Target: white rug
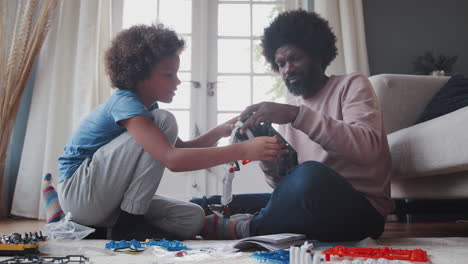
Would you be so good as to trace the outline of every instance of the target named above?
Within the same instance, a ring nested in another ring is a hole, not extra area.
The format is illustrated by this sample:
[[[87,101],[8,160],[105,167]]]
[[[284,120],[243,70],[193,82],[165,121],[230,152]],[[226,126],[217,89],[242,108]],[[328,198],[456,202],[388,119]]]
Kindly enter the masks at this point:
[[[261,263],[257,260],[250,257],[253,252],[234,252],[230,251],[230,246],[233,241],[210,241],[200,240],[184,241],[184,244],[193,249],[194,253],[181,257],[175,257],[173,252],[169,252],[159,248],[149,249],[139,255],[128,255],[121,253],[117,253],[104,249],[107,240],[83,240],[79,241],[47,241],[40,246],[40,251],[45,254],[57,256],[74,255],[79,254],[90,258],[90,263],[99,264],[110,263],[114,264],[125,263],[125,264],[138,263],[152,264],[179,263]],[[361,245],[371,247],[388,247],[406,249],[412,249],[419,248],[427,251],[430,259],[430,263],[437,264],[461,264],[468,263],[468,238],[403,238],[399,239],[393,239],[365,240]],[[8,258],[1,257],[0,261]]]

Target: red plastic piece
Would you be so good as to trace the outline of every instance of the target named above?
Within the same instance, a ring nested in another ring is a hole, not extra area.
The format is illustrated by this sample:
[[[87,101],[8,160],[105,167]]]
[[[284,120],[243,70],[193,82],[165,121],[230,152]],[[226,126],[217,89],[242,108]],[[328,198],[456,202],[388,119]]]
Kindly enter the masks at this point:
[[[330,255],[335,255],[340,257],[347,256],[354,257],[377,258],[383,258],[391,260],[404,260],[420,262],[428,262],[427,252],[421,249],[406,250],[404,249],[395,249],[387,247],[381,248],[350,247],[337,246],[320,253],[325,255],[325,260],[330,262]]]
[[[245,165],[251,162],[251,160],[242,160],[242,165]]]
[[[235,168],[230,168],[229,171],[230,173],[234,173],[235,172]]]

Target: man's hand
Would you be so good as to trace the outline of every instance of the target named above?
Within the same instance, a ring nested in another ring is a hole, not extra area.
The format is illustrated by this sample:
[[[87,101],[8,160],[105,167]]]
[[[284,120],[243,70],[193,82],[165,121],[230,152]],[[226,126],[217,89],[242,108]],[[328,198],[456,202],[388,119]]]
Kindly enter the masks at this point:
[[[296,118],[299,112],[299,107],[287,104],[282,104],[270,102],[260,102],[262,103],[255,104],[248,107],[240,114],[239,120],[243,120],[250,115],[252,115],[243,125],[240,130],[240,133],[243,135],[247,127],[254,127],[265,121],[269,120],[273,123],[280,124],[285,124],[293,122]]]

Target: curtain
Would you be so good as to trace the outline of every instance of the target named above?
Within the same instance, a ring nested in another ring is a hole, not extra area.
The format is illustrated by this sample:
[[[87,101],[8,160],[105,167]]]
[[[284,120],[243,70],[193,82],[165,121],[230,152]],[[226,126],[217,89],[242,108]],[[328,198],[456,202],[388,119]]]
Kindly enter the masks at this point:
[[[1,0],[0,5],[0,114],[0,190],[3,190],[4,175],[7,152],[13,128],[21,99],[25,89],[35,61],[39,53],[47,34],[59,0],[21,0],[17,1],[7,0]],[[2,192],[0,199],[0,216],[6,216],[5,193]]]
[[[328,20],[337,38],[338,56],[327,69],[326,74],[344,74],[354,72],[359,72],[369,77],[369,68],[366,43],[365,34],[362,0],[315,0],[314,5],[314,10],[324,18]]]
[[[80,1],[62,1],[55,21],[39,58],[26,133],[13,201],[11,214],[24,217],[44,219],[43,202],[41,192],[42,177],[48,172],[52,173],[53,179],[57,179],[58,170],[57,165],[57,159],[62,153],[64,146],[81,119],[95,107],[106,99],[111,93],[110,83],[104,69],[104,52],[109,45],[120,17],[112,17],[112,12],[122,7],[121,1],[101,0],[82,0]]]

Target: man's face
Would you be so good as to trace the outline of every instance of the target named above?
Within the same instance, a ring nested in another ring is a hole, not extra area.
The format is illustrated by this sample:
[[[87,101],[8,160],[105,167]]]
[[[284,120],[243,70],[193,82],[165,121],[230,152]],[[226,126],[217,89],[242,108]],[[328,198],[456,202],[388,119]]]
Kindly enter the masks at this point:
[[[322,86],[322,82],[324,75],[324,71],[321,65],[321,62],[313,59],[301,49],[293,45],[287,44],[277,49],[275,56],[275,61],[278,66],[279,71],[288,89],[292,94],[306,98],[313,96]]]

